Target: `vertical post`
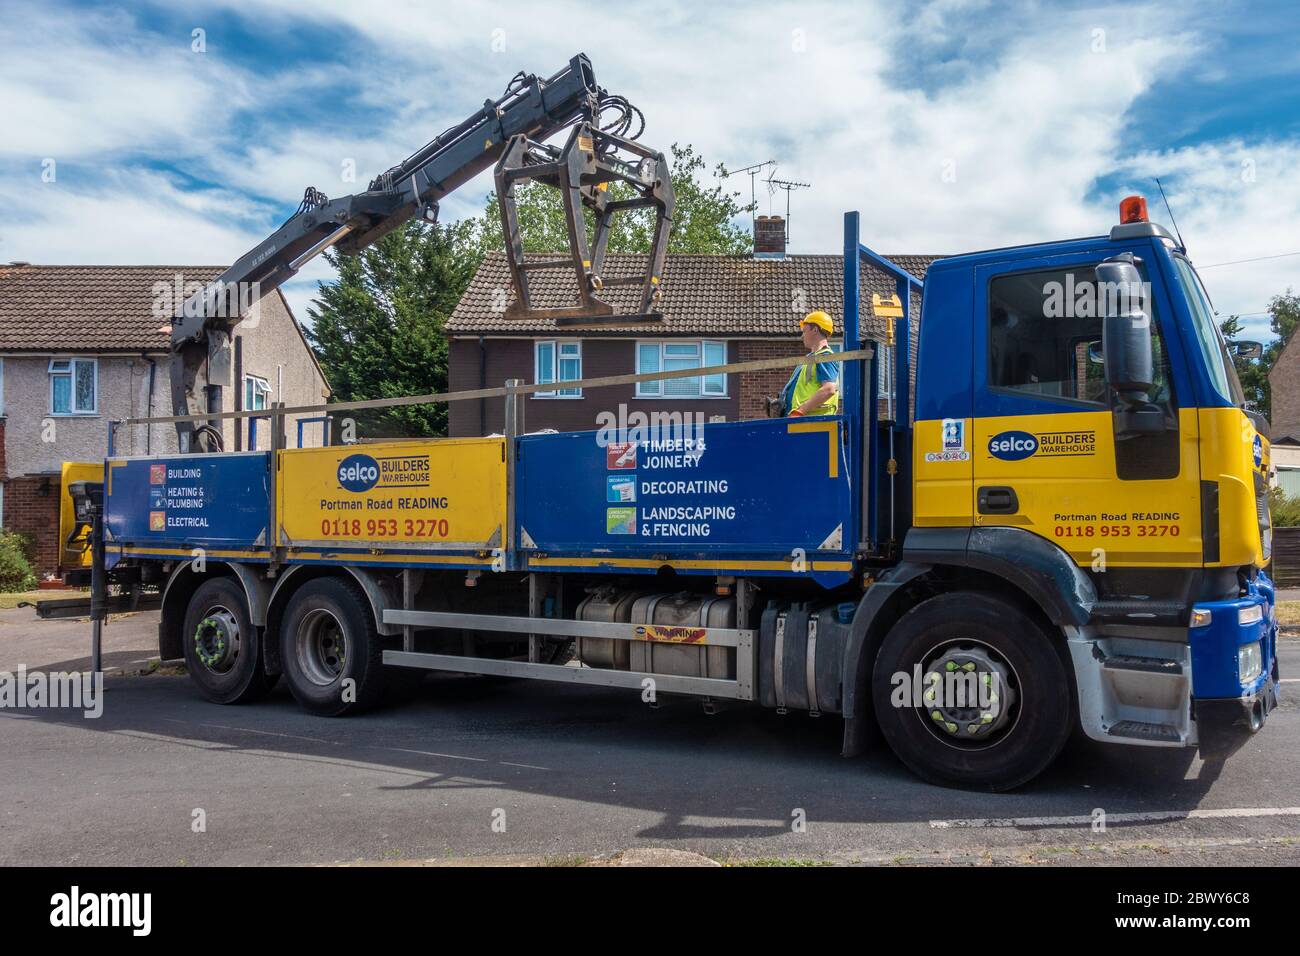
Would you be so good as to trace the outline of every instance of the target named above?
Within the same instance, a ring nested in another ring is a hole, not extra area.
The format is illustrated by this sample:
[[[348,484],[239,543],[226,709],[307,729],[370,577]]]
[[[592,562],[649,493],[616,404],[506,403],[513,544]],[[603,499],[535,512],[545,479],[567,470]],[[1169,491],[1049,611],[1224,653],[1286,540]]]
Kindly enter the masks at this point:
[[[526,383],[521,379],[508,379],[505,384],[506,391],[503,434],[506,478],[506,527],[502,529],[501,544],[504,567],[511,570],[514,566],[514,542],[516,518],[516,480],[517,438],[520,428],[519,394],[514,390]]]
[[[907,431],[911,429],[910,388],[910,324],[911,292],[909,283],[903,279],[897,279],[896,284],[897,293],[901,302],[902,316],[895,318],[895,390],[893,394],[895,427],[896,431]]]
[[[861,336],[859,316],[860,302],[860,260],[857,253],[858,245],[859,212],[854,211],[845,213],[843,271],[844,285],[843,352],[856,351],[860,347]],[[861,414],[862,400],[862,364],[857,362],[846,362],[842,371],[842,383],[844,391],[841,397],[841,406],[846,416],[857,416]]]
[[[105,483],[87,483],[86,487],[91,509],[91,550],[92,554],[91,603],[92,635],[91,664],[92,675],[102,673],[102,629],[107,610],[107,591],[104,528],[104,499]]]
[[[278,490],[281,452],[284,447],[283,410],[285,406],[283,402],[273,402],[270,420],[271,428],[271,448],[268,461],[269,525],[267,530],[270,570],[275,574],[281,562]]]
[[[402,606],[403,610],[414,610],[413,602],[415,590],[413,580],[414,573],[411,569],[407,568],[402,571],[402,583],[403,595]],[[403,651],[408,652],[414,652],[414,629],[412,625],[403,624],[402,629]]]
[[[871,358],[865,361],[845,363],[843,375],[846,389],[844,399],[853,413],[847,438],[850,448],[852,473],[857,482],[855,542],[859,551],[871,551],[876,539],[876,498],[877,492],[876,463],[879,459],[877,417],[877,382],[880,350],[873,341]],[[844,251],[845,350],[862,348],[864,340],[861,327],[861,292],[860,213],[854,211],[845,213]],[[852,343],[849,338],[850,329],[853,335]]]
[[[893,397],[895,408],[895,422],[891,439],[891,457],[895,462],[894,473],[891,477],[891,511],[890,536],[893,543],[910,525],[911,501],[910,469],[904,470],[911,459],[911,391],[910,386],[911,294],[910,283],[900,277],[896,282],[897,293],[901,303],[902,315],[895,319],[896,361],[895,387]]]
[[[529,588],[529,614],[530,618],[538,619],[543,617],[545,594],[545,587],[540,579],[541,575],[537,572],[528,574]],[[536,633],[529,633],[528,659],[530,663],[541,663],[541,648],[542,636]]]

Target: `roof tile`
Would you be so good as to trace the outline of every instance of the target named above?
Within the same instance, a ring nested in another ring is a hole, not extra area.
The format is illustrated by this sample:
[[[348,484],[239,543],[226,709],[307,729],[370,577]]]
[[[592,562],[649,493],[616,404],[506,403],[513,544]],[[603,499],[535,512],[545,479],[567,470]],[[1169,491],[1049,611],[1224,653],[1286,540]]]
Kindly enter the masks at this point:
[[[659,334],[729,334],[739,336],[789,335],[797,318],[814,309],[829,311],[839,323],[843,312],[842,255],[790,255],[780,260],[718,255],[671,254],[667,258],[663,278],[662,323],[650,326]],[[445,327],[449,334],[553,334],[558,327],[553,319],[516,319],[503,314],[515,298],[504,253],[488,253]],[[535,306],[554,307],[576,304],[577,280],[569,270],[547,270],[530,273]],[[864,262],[861,282],[867,333],[883,330],[883,321],[870,313],[872,291],[885,296],[895,293],[895,280]],[[609,254],[605,271],[606,278],[643,275],[648,256],[631,254]],[[608,287],[598,295],[625,315],[635,310],[640,287]],[[613,333],[646,330],[647,324],[615,323],[561,327],[567,332],[579,327],[585,334]],[[921,279],[936,255],[889,256],[894,262]]]
[[[0,351],[166,350],[169,335],[158,330],[170,321],[171,298],[163,299],[155,290],[157,282],[173,288],[191,283],[207,284],[225,271],[223,266],[46,265],[12,264],[0,266]]]

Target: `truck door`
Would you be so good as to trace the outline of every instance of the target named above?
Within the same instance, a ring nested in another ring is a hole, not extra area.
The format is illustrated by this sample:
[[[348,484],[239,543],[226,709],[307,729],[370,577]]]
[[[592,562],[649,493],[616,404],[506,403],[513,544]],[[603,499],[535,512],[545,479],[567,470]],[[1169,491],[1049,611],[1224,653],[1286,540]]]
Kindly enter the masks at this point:
[[[1106,290],[1097,290],[1094,267],[1101,259],[1130,250],[1141,260],[1143,249],[1125,250],[1110,242],[1097,251],[978,267],[976,271],[973,454],[974,526],[1016,526],[1055,542],[1080,565],[1098,572],[1108,567],[1200,567],[1200,512],[1195,409],[1181,413],[1178,401],[1181,353],[1175,350],[1173,364],[1165,343],[1173,340],[1172,313],[1158,270],[1139,260],[1152,328],[1155,382],[1149,399],[1165,413],[1166,431],[1117,441],[1101,346]]]

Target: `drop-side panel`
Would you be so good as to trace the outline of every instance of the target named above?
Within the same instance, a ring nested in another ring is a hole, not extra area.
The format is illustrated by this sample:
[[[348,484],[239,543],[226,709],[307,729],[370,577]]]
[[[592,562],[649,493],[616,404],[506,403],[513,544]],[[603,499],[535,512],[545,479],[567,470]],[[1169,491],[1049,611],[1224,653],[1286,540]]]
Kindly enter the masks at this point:
[[[738,565],[769,573],[848,572],[852,532],[850,478],[840,418],[811,418],[708,424],[687,437],[611,443],[603,431],[522,436],[518,441],[517,543],[531,567],[585,563],[630,568],[677,561],[705,562],[716,568]],[[762,560],[738,561],[741,555]]]
[[[500,548],[506,520],[506,474],[503,438],[437,439],[289,450],[281,451],[278,491],[279,509],[279,544],[294,549],[343,549],[472,552]]]
[[[198,548],[247,551],[266,549],[269,518],[269,451],[153,458],[108,459],[105,466],[106,538],[110,547],[141,554]]]

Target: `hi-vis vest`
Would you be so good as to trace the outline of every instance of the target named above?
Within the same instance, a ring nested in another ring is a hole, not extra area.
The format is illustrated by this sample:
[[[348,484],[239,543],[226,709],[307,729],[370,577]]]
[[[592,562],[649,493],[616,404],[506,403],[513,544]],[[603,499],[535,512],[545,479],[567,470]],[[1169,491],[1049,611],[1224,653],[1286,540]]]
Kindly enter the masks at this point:
[[[813,365],[801,363],[796,369],[786,389],[787,403],[785,408],[788,415],[813,396],[825,381],[818,380],[818,369],[824,369],[823,376],[829,371],[830,379],[838,381],[837,363],[824,363],[820,365]],[[810,415],[832,415],[838,413],[839,393],[838,388],[825,404],[806,413]],[[833,354],[833,350],[828,345],[817,351],[814,355]]]

